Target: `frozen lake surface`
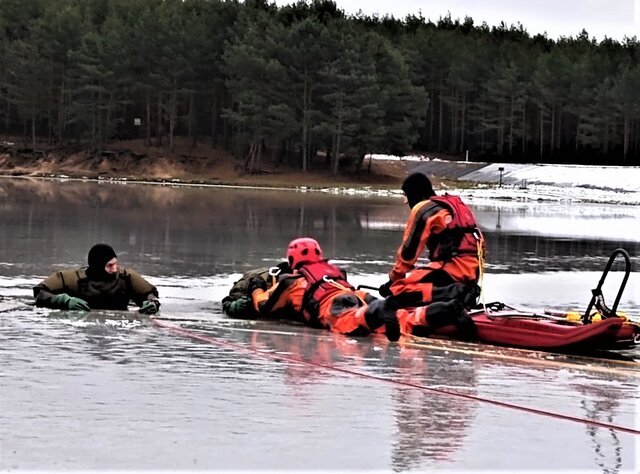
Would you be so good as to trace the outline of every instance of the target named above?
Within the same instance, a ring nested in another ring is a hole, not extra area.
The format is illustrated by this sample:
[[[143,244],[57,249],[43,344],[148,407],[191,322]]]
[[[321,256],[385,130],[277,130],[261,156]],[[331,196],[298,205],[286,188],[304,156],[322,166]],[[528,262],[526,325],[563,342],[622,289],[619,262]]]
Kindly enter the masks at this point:
[[[266,191],[17,180],[0,181],[0,470],[322,470],[398,472],[455,471],[639,472],[640,436],[624,430],[640,430],[640,369],[623,361],[598,362],[427,339],[404,338],[397,344],[380,337],[352,338],[279,322],[230,320],[222,315],[219,303],[241,271],[280,262],[289,239],[302,234],[318,238],[326,254],[347,269],[354,284],[380,285],[390,267],[408,211],[396,198]],[[502,300],[517,306],[584,309],[613,248],[624,247],[631,253],[634,269],[620,307],[640,317],[640,238],[628,229],[636,217],[634,207],[610,205],[603,208],[589,204],[472,202],[487,239],[488,261],[484,287],[486,300]],[[98,240],[113,244],[122,265],[137,269],[160,289],[162,328],[132,312],[93,312],[83,316],[31,307],[31,287],[55,269],[84,265],[88,248]],[[604,294],[614,295],[622,274],[615,268]]]

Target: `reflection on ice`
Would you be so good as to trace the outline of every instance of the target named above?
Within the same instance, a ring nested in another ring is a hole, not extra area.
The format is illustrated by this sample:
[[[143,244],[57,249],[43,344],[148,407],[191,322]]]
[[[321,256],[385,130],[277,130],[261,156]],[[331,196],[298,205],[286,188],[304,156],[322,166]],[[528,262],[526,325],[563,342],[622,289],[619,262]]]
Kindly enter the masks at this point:
[[[634,438],[630,435],[610,436],[608,431],[423,391],[307,365],[315,362],[412,383],[589,418],[633,427],[638,401],[638,373],[604,367],[598,372],[583,364],[568,367],[560,361],[503,358],[491,348],[388,344],[384,338],[349,338],[324,331],[264,321],[234,321],[224,317],[219,303],[243,271],[280,262],[291,236],[313,234],[330,258],[345,266],[354,284],[377,287],[386,280],[408,211],[397,199],[249,190],[196,189],[86,183],[0,182],[0,223],[0,357],[3,378],[0,409],[1,469],[139,470],[406,470],[427,471],[435,469],[496,470],[627,469],[634,469]],[[485,298],[524,307],[585,308],[613,247],[623,244],[638,265],[640,242],[613,235],[638,216],[632,208],[517,204],[474,206],[488,237]],[[86,249],[98,240],[112,243],[123,265],[136,268],[159,289],[162,304],[159,317],[227,344],[218,346],[177,337],[151,325],[134,310],[120,314],[103,312],[75,315],[32,307],[32,287],[54,269],[85,265]],[[640,308],[640,272],[633,272],[620,307],[632,313]],[[269,360],[239,348],[255,348],[275,355]],[[575,228],[585,235],[569,238],[563,234]],[[286,361],[284,354],[304,358],[304,363]],[[581,226],[589,222],[601,235]],[[605,296],[616,291],[606,286]]]
[[[556,205],[539,205],[497,206],[474,206],[475,214],[482,229],[488,232],[492,231],[520,235],[541,235],[564,238],[610,240],[620,242],[640,242],[640,234],[633,231],[640,219],[640,207],[619,207],[591,205],[560,206]]]
[[[500,232],[515,235],[540,235],[563,238],[610,240],[621,242],[640,242],[640,234],[634,231],[640,221],[640,207],[632,206],[618,206],[589,204],[521,203],[508,202],[499,204],[480,203],[473,200],[470,203],[479,224],[485,232]],[[374,230],[403,231],[409,212],[398,212],[394,209],[379,209],[376,214],[369,214],[359,219],[363,228]]]
[[[262,321],[236,321],[222,317],[213,300],[221,297],[235,276],[216,275],[203,278],[153,278],[164,302],[159,317],[213,339],[217,344],[206,344],[166,333],[142,320],[129,322],[127,316],[138,317],[137,312],[106,312],[68,317],[62,312],[23,307],[0,319],[0,350],[5,378],[0,434],[6,454],[0,462],[25,469],[38,469],[55,463],[62,468],[191,470],[195,458],[200,469],[369,469],[373,470],[494,469],[498,458],[503,469],[563,469],[618,464],[623,468],[633,465],[633,437],[585,426],[415,388],[402,383],[508,402],[572,416],[632,427],[639,376],[552,365],[488,357],[470,345],[460,352],[389,343],[382,337],[353,338],[309,328]],[[486,282],[495,297],[513,292],[521,303],[527,300],[532,287],[542,284],[524,276],[494,275]],[[570,300],[593,275],[580,276],[564,295],[559,289],[569,274],[552,275],[547,287],[539,288],[544,298]],[[361,450],[335,450],[355,443],[373,451],[363,467]],[[391,379],[398,385],[360,377],[355,373],[370,374]],[[375,280],[376,274],[359,274],[353,277],[357,283]],[[116,460],[93,455],[104,450],[121,453]],[[502,447],[506,443],[522,447],[506,453]],[[0,292],[16,293],[5,280]],[[568,456],[565,439],[572,439],[575,445]],[[328,370],[325,366],[347,369],[354,374]],[[29,286],[36,279],[21,279],[21,286]]]

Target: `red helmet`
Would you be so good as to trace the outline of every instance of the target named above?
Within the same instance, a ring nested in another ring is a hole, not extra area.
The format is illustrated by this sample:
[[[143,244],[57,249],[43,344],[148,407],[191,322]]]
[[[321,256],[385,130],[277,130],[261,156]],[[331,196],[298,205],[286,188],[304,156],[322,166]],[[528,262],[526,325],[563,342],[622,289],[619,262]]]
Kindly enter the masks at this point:
[[[290,242],[288,246],[287,255],[289,265],[294,269],[304,263],[311,263],[323,260],[323,253],[317,241],[311,238],[298,238]]]

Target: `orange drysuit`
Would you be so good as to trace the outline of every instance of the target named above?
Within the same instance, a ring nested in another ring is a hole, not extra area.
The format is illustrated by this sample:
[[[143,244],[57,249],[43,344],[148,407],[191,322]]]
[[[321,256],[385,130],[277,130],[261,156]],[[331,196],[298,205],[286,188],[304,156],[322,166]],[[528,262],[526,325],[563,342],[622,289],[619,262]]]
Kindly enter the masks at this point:
[[[477,283],[479,276],[479,260],[478,249],[472,249],[470,243],[465,244],[467,248],[446,259],[433,259],[433,254],[439,247],[441,238],[449,232],[448,225],[452,220],[452,214],[448,209],[428,199],[416,204],[411,210],[403,236],[402,242],[396,253],[395,263],[388,276],[391,282],[390,290],[401,307],[425,305],[431,302],[448,300],[451,296],[447,291],[441,295],[438,289],[456,282],[465,283]],[[416,262],[425,249],[429,249],[431,261],[423,268],[415,268]],[[478,230],[478,241],[482,252],[484,243]]]
[[[367,316],[370,302],[382,302],[369,293],[359,290],[341,289],[330,294],[319,302],[317,315],[310,314],[307,308],[303,308],[303,301],[309,282],[298,274],[284,276],[276,285],[267,290],[255,289],[251,295],[255,309],[260,313],[267,315],[282,309],[290,309],[304,315],[306,321],[309,325],[322,327],[341,334],[366,334],[372,332],[385,333],[385,328],[384,324],[371,328]]]
[[[322,327],[341,334],[356,335],[364,335],[372,332],[385,334],[390,340],[397,340],[399,334],[410,335],[426,335],[441,327],[454,324],[461,336],[471,339],[475,338],[475,330],[471,321],[460,302],[453,298],[445,302],[437,302],[425,307],[395,310],[393,306],[389,306],[389,300],[381,300],[364,291],[344,289],[334,292],[319,302],[317,316],[310,314],[309,310],[303,307],[308,286],[308,281],[298,275],[290,275],[282,278],[278,283],[267,290],[256,288],[251,295],[255,310],[264,315],[295,312],[304,315],[304,319],[309,325]],[[442,288],[452,294],[462,285],[455,284]],[[388,314],[393,312],[393,318]]]

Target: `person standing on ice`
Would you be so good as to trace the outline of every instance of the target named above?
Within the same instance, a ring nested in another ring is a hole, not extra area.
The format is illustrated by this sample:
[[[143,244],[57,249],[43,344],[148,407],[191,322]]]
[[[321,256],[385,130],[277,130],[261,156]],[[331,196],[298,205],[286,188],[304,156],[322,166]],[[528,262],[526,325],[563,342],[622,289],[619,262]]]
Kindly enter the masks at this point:
[[[301,314],[308,325],[325,328],[337,333],[353,335],[366,334],[373,332],[384,332],[389,341],[397,341],[401,333],[393,302],[379,299],[368,293],[354,288],[346,279],[346,272],[324,259],[323,253],[317,241],[311,238],[296,238],[289,243],[286,255],[292,274],[279,275],[277,283],[267,290],[267,282],[259,277],[253,277],[249,280],[247,290],[256,311],[263,316],[275,315],[285,309]]]
[[[88,311],[92,309],[127,310],[129,302],[132,301],[140,307],[139,312],[145,314],[154,314],[158,312],[160,305],[157,288],[152,285],[137,272],[131,269],[119,268],[116,254],[111,246],[101,243],[93,246],[88,253],[88,267],[84,268],[59,271],[55,272],[33,288],[36,306],[67,310]]]
[[[472,321],[463,308],[474,306],[479,293],[478,284],[485,245],[483,236],[472,212],[458,196],[449,195],[437,196],[428,177],[421,173],[413,173],[404,180],[402,187],[405,202],[411,209],[400,246],[397,250],[394,266],[389,273],[389,281],[378,288],[381,296],[390,298],[401,308],[426,306],[436,302],[442,302],[450,305],[450,310],[444,311],[437,305],[439,316],[426,321],[427,325],[435,329],[451,323],[452,313],[461,331],[473,333]],[[416,268],[416,262],[426,249],[429,261],[425,267]],[[417,324],[423,325],[424,321]]]

